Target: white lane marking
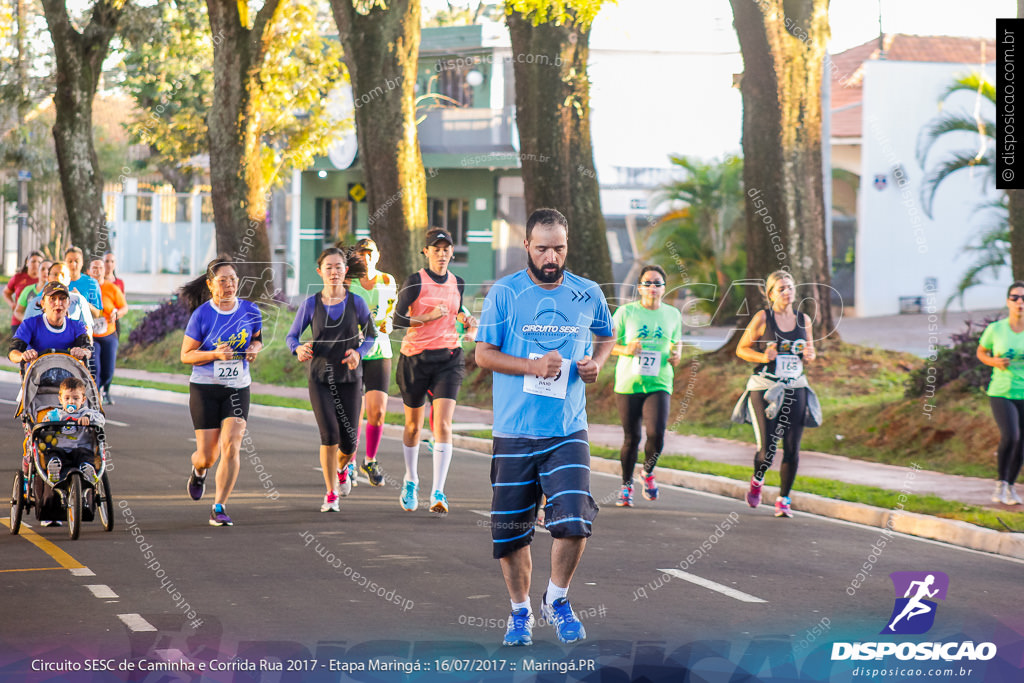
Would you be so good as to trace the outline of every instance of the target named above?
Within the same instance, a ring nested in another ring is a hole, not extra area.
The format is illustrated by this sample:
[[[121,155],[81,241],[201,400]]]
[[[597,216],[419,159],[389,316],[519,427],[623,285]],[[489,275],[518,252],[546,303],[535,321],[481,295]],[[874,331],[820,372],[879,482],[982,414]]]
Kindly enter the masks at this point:
[[[130,614],[120,614],[116,616],[132,631],[139,632],[155,632],[158,630],[153,626],[140,615],[136,613]]]
[[[130,425],[126,423],[120,421],[109,419],[104,420],[106,424],[118,426],[123,427],[129,427]]]
[[[90,590],[95,597],[103,599],[113,598],[117,598],[119,597],[112,589],[105,585],[99,584],[101,585],[86,585],[86,588]]]
[[[470,510],[470,512],[489,518],[490,518],[490,512],[483,511],[479,510]],[[547,533],[551,533],[544,527],[535,525],[536,531]]]
[[[86,567],[82,567],[78,568],[73,568],[69,570],[73,576],[95,576],[95,573],[90,569]]]
[[[657,569],[657,571],[674,576],[733,598],[744,602],[757,603],[766,603],[767,601],[735,589],[677,569]]]
[[[0,398],[0,403],[11,405],[18,405],[19,402],[14,400]]]

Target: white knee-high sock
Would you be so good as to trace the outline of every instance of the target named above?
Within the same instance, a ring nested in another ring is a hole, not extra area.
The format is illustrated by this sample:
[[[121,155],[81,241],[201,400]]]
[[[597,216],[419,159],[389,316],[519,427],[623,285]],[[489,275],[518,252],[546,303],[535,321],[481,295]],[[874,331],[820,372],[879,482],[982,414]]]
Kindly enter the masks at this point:
[[[452,443],[435,443],[433,451],[433,490],[438,491],[444,491],[444,487],[452,459]]]
[[[406,469],[405,479],[413,483],[418,485],[418,466],[419,444],[412,446],[407,446],[403,445],[403,453]]]

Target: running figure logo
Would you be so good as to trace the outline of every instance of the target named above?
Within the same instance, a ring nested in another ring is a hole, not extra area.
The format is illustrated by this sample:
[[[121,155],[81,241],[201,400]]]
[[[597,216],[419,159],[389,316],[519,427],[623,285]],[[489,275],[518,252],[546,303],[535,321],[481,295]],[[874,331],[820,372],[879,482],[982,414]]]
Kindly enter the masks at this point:
[[[901,634],[908,635],[925,633],[933,626],[937,604],[932,599],[945,600],[950,579],[944,572],[932,571],[930,572],[894,572],[890,574],[897,597],[888,624],[880,634]]]

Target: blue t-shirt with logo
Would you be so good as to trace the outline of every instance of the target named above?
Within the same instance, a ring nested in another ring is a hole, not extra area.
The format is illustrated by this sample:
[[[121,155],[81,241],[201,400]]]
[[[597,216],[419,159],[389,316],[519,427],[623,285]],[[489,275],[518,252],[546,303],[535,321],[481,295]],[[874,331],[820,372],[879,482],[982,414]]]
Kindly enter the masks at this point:
[[[549,291],[534,283],[527,271],[523,270],[498,280],[488,292],[475,341],[492,344],[505,354],[522,358],[539,357],[555,349],[567,362],[563,362],[564,372],[549,381],[542,381],[535,377],[493,373],[493,435],[538,438],[565,436],[587,428],[585,387],[574,364],[585,356],[592,355],[593,336],[613,337],[612,318],[603,294],[595,282],[565,271],[561,285]]]
[[[231,311],[223,311],[216,307],[211,300],[203,304],[194,311],[186,327],[185,336],[200,343],[199,351],[213,351],[220,344],[227,343],[237,352],[245,351],[252,342],[254,335],[262,330],[262,314],[257,305],[239,298]],[[242,357],[228,361],[212,361],[208,363],[193,365],[190,381],[197,384],[216,384],[233,388],[245,388],[251,383],[248,361]]]

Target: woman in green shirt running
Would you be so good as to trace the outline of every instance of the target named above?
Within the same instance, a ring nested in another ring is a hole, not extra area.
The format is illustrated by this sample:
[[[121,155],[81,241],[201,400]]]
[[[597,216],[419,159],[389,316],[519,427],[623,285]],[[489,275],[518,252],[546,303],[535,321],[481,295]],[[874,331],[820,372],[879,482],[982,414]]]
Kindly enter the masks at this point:
[[[993,368],[988,393],[991,408],[1001,435],[998,451],[998,480],[991,501],[1008,505],[1017,505],[1024,502],[1014,489],[1014,483],[1021,469],[1024,446],[1022,431],[1024,424],[1024,282],[1016,281],[1008,288],[1007,297],[1008,317],[989,324],[982,334],[977,352],[977,358],[983,363]]]
[[[633,503],[633,478],[641,435],[641,422],[646,430],[645,461],[643,468],[643,498],[653,501],[657,499],[658,491],[654,475],[654,468],[663,448],[674,376],[673,366],[679,362],[681,354],[682,318],[678,309],[661,302],[665,292],[666,278],[664,270],[656,265],[646,265],[641,272],[639,280],[640,300],[619,307],[614,314],[615,342],[612,354],[618,356],[615,377],[615,388],[624,434],[620,455],[622,467],[622,488],[615,505],[629,508]]]

